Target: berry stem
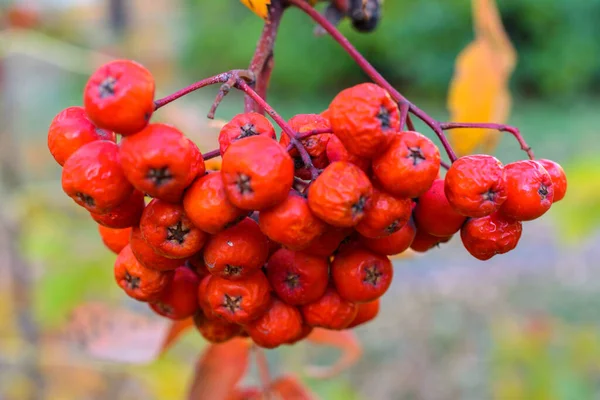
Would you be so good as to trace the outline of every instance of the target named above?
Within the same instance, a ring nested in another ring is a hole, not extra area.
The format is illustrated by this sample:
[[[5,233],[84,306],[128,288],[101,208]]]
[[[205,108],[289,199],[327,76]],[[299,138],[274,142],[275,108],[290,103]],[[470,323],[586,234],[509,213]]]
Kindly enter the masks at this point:
[[[220,156],[220,149],[216,149],[203,154],[202,153],[202,158],[206,161]]]
[[[308,3],[303,0],[287,0],[287,2],[302,10],[326,31],[331,35],[354,60],[359,67],[376,83],[388,91],[393,99],[398,103],[407,103],[409,106],[409,111],[430,127],[436,134],[439,138],[451,161],[455,161],[457,157],[440,126],[440,123],[431,117],[422,110],[413,104],[395,89],[363,56],[338,29]]]
[[[534,160],[534,154],[532,148],[527,143],[521,134],[517,127],[510,126],[501,124],[487,123],[462,123],[448,122],[446,123],[441,123],[440,125],[443,130],[446,130],[462,128],[476,128],[496,130],[502,132],[507,132],[514,136],[520,145],[522,150],[526,152],[530,160]]]
[[[315,179],[318,177],[319,173],[313,164],[309,154],[301,142],[296,136],[296,134],[289,124],[246,82],[239,78],[235,87],[244,92],[249,97],[268,114],[290,139],[290,143],[297,149],[305,166],[310,170],[312,178]]]
[[[331,128],[322,128],[320,129],[316,129],[309,131],[301,133],[296,133],[296,138],[300,140],[302,140],[309,137],[321,134],[332,134],[333,132]]]
[[[268,87],[274,63],[273,52],[278,30],[283,14],[284,9],[280,1],[275,1],[270,5],[269,19],[265,24],[257,45],[254,55],[250,63],[249,70],[253,72],[256,77],[254,88],[261,97],[266,100]],[[264,110],[247,95],[245,98],[244,112],[249,112],[254,111],[264,115]]]

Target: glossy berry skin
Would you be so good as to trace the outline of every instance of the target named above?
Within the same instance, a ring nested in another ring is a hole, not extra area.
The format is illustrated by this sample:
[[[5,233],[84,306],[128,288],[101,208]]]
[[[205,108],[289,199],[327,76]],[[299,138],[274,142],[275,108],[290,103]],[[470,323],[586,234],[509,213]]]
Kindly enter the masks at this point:
[[[359,247],[353,247],[351,248],[346,248],[338,253],[335,257],[331,269],[331,274],[332,280],[340,296],[348,301],[359,303],[372,301],[382,296],[387,290],[392,282],[393,274],[393,269],[392,264],[388,258]]]
[[[174,270],[183,264],[185,260],[168,258],[156,252],[153,247],[148,244],[144,239],[140,227],[133,227],[131,231],[130,241],[131,249],[137,259],[144,267],[160,271],[167,271]]]
[[[121,143],[121,160],[126,176],[137,189],[152,197],[166,201],[176,203],[181,200],[184,190],[193,182],[196,177],[205,174],[205,165],[198,147],[173,126],[157,123],[148,125],[145,129],[134,135],[124,138]]]
[[[371,160],[367,158],[362,158],[348,152],[338,137],[333,134],[327,144],[326,152],[328,160],[331,163],[338,161],[344,161],[349,162],[357,166],[361,169],[366,173],[370,172],[371,166]]]
[[[335,134],[349,152],[360,157],[371,158],[386,149],[400,127],[398,106],[384,89],[377,85],[370,83],[364,83],[343,90],[335,97],[329,107],[329,114],[331,125]]]
[[[434,248],[439,246],[440,244],[448,242],[453,236],[448,236],[444,237],[436,236],[431,235],[423,230],[422,230],[417,227],[416,233],[412,243],[411,242],[410,248],[414,251],[419,253],[423,253],[428,251]]]
[[[506,183],[507,200],[500,207],[499,212],[508,218],[523,221],[529,221],[539,218],[549,210],[553,202],[554,190],[552,179],[542,165],[534,161],[527,160],[507,164],[504,168]]]
[[[305,339],[311,334],[314,329],[313,327],[305,323],[303,323],[302,327],[301,332],[298,336],[289,341],[287,344],[294,344],[299,342]]]
[[[194,225],[205,232],[215,234],[225,229],[234,225],[247,215],[247,210],[239,209],[230,202],[227,197],[221,173],[213,172],[198,178],[186,191],[183,198],[183,206],[187,215]]]
[[[372,197],[366,202],[364,218],[356,225],[356,229],[362,236],[376,238],[388,236],[400,230],[410,219],[412,210],[412,200],[408,198],[402,198],[394,196],[376,187],[375,186]]]
[[[139,225],[140,219],[145,207],[145,203],[144,194],[138,190],[134,190],[131,194],[128,199],[108,212],[103,214],[90,213],[91,217],[99,224],[114,229],[120,229]]]
[[[257,319],[244,326],[245,330],[257,345],[264,348],[272,349],[287,343],[297,337],[302,333],[303,320],[300,311],[295,307],[285,303],[277,299],[273,299],[269,307],[265,313]]]
[[[84,102],[85,110],[89,117],[97,126],[125,135],[130,135],[140,131],[146,126],[154,110],[154,103],[155,81],[150,72],[140,64],[130,60],[116,60],[103,65],[91,75],[84,89]]]
[[[284,201],[274,207],[261,211],[259,215],[259,225],[262,232],[268,236],[271,240],[281,244],[286,247],[293,250],[300,250],[306,247],[317,237],[325,231],[326,224],[315,216],[310,209],[306,199],[296,192],[292,191]]]
[[[74,152],[65,163],[62,174],[62,186],[65,193],[77,203],[91,212],[100,214],[109,212],[127,200],[133,191],[133,187],[127,179],[121,166],[118,147],[114,142],[97,140],[89,143]]]
[[[464,216],[476,218],[491,214],[497,210],[507,198],[506,181],[504,174],[504,168],[501,162],[493,156],[484,155],[463,156],[454,162],[445,176],[445,192],[447,199],[456,212]]]
[[[338,248],[342,242],[352,234],[353,230],[352,228],[347,228],[335,227],[327,224],[324,233],[313,240],[307,247],[302,250],[305,253],[320,257],[330,257]]]
[[[341,330],[347,328],[356,316],[358,309],[355,303],[345,300],[339,295],[335,288],[330,286],[322,297],[316,301],[300,307],[305,321],[308,325],[315,327],[320,327],[333,330]]]
[[[260,317],[268,308],[271,301],[270,286],[268,281],[263,272],[259,271],[254,274],[241,280],[233,281],[216,276],[212,276],[208,283],[206,290],[208,303],[215,314],[229,322],[241,324],[246,324]]]
[[[163,272],[150,269],[141,265],[135,257],[128,244],[118,255],[114,265],[114,274],[117,284],[125,291],[128,296],[140,301],[151,301],[157,299],[162,291],[165,289],[172,280],[174,275],[172,271]]]
[[[329,163],[326,152],[328,141],[335,135],[324,133],[310,136],[301,140],[302,145],[304,146],[311,158],[313,165],[317,168],[321,169],[326,167]],[[288,123],[295,132],[301,134],[316,130],[322,130],[331,129],[330,121],[318,114],[298,114],[290,119]],[[291,141],[288,135],[282,132],[280,141],[281,145],[287,148]],[[294,148],[289,153],[295,158],[300,158],[298,150]],[[304,172],[309,174],[308,169]]]
[[[242,330],[242,326],[217,318],[208,318],[201,312],[197,312],[194,317],[194,323],[202,337],[211,343],[223,343],[235,337],[239,336]]]
[[[491,215],[479,218],[469,219],[461,230],[461,237],[463,244],[469,253],[479,260],[485,261],[497,254],[504,254],[514,249],[517,245],[522,233],[522,226],[521,222],[509,219],[498,213],[493,213]]]
[[[252,136],[233,142],[223,156],[222,167],[221,171],[227,196],[231,203],[240,208],[247,210],[262,210],[273,206],[285,200],[292,186],[294,175],[294,164],[292,159],[283,147],[279,145],[276,141],[264,136]]]
[[[255,112],[249,112],[236,115],[226,124],[222,127],[218,139],[220,152],[222,156],[226,151],[231,143],[247,137],[261,135],[272,139],[276,139],[276,134],[274,128],[267,118],[260,114]]]
[[[428,191],[423,194],[419,197],[417,205],[414,210],[414,216],[416,224],[420,229],[433,236],[448,237],[458,232],[465,221],[466,217],[456,212],[447,200],[444,189],[445,182],[444,179],[436,179]]]
[[[205,276],[209,275],[209,271],[204,262],[203,254],[202,250],[189,258],[187,260],[188,265],[200,278],[204,278]]]
[[[190,257],[201,250],[208,238],[208,234],[195,227],[185,213],[183,207],[179,204],[170,203],[157,199],[153,199],[147,206],[144,211],[141,218],[140,227],[144,240],[158,253],[168,258],[186,258]]]
[[[333,226],[344,227],[352,227],[359,223],[365,214],[364,208],[373,192],[372,184],[366,174],[359,168],[353,164],[346,162],[336,162],[329,165],[311,185],[308,189],[308,204],[312,212],[319,218]]]
[[[106,247],[114,253],[118,254],[122,251],[124,247],[128,245],[131,232],[131,228],[117,229],[109,228],[98,224],[98,230],[102,241]]]
[[[325,292],[327,288],[329,280],[329,269],[328,260],[324,257],[318,257],[302,252],[296,252],[286,249],[280,249],[272,255],[267,264],[266,269],[266,275],[274,291],[281,300],[291,305],[303,305],[318,300]]]
[[[427,191],[438,175],[441,161],[439,150],[431,140],[417,132],[406,131],[397,134],[385,152],[373,159],[372,165],[373,173],[377,180],[386,191],[400,197],[415,198]]]
[[[164,289],[154,301],[149,304],[150,308],[158,314],[173,320],[180,320],[191,317],[199,310],[198,297],[198,291],[199,279],[195,273],[185,266],[181,266],[176,269],[172,280]]]
[[[380,308],[380,298],[369,302],[357,304],[358,310],[357,315],[347,329],[353,328],[371,321],[376,318],[379,312]]]
[[[209,274],[202,278],[198,287],[198,303],[203,313],[207,318],[212,319],[222,319],[217,315],[215,314],[209,302],[208,297],[208,285],[213,276]]]
[[[48,133],[48,147],[52,155],[59,165],[63,166],[67,159],[77,150],[85,144],[98,140],[116,141],[116,135],[112,132],[97,128],[87,116],[83,107],[74,106],[64,109],[55,116],[50,125]]]
[[[203,252],[205,263],[210,273],[214,275],[233,280],[243,279],[255,273],[264,265],[267,260],[269,249],[268,239],[261,231],[257,223],[250,218],[246,218],[232,227],[218,233],[210,238],[206,244]]]
[[[535,160],[544,167],[552,179],[554,192],[553,202],[555,203],[563,199],[566,193],[567,189],[567,180],[566,175],[562,167],[557,163],[551,160],[545,159]]]
[[[391,256],[400,254],[407,250],[411,245],[416,235],[416,228],[413,220],[411,219],[398,231],[388,236],[377,238],[372,238],[360,237],[360,243],[373,252],[378,254]]]

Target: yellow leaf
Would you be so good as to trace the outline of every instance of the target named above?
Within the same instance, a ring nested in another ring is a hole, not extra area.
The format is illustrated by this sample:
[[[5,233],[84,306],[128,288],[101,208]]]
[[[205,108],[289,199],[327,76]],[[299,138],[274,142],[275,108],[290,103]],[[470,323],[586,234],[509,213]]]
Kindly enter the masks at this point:
[[[242,3],[260,17],[266,20],[268,16],[269,9],[270,3],[271,5],[271,0],[240,0]]]
[[[508,84],[516,63],[516,54],[502,25],[495,0],[473,0],[475,39],[457,57],[454,75],[451,82],[448,98],[448,106],[453,122],[505,123],[509,115],[511,100]],[[498,132],[481,129],[456,129],[449,132],[450,141],[459,156],[471,153],[477,150],[492,152],[495,148],[500,137]]]

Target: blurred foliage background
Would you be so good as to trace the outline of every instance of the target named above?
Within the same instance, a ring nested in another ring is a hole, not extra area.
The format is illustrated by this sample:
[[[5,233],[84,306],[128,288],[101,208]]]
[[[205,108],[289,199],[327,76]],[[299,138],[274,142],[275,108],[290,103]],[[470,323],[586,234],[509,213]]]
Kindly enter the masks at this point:
[[[553,158],[564,165],[569,178],[569,195],[541,220],[526,224],[519,249],[484,264],[469,257],[457,237],[444,247],[421,257],[397,261],[395,283],[384,299],[381,315],[376,322],[357,330],[366,352],[358,366],[337,379],[326,381],[306,380],[312,389],[324,399],[583,399],[600,398],[600,285],[600,188],[599,135],[600,131],[600,0],[497,0],[503,21],[520,57],[510,87],[515,98],[510,123],[519,127],[539,157]],[[71,313],[84,303],[101,302],[119,310],[132,310],[154,322],[145,306],[128,301],[112,281],[113,256],[101,245],[94,224],[60,190],[60,170],[46,149],[46,130],[53,116],[67,106],[81,104],[81,92],[89,73],[109,56],[133,58],[145,64],[156,75],[159,97],[208,75],[247,66],[263,23],[236,0],[85,0],[0,0],[0,205],[0,398],[5,399],[123,399],[136,398],[177,399],[183,397],[196,358],[205,343],[192,331],[161,360],[144,366],[100,361],[63,338]],[[446,97],[457,54],[472,38],[470,0],[387,0],[380,29],[370,35],[355,34],[346,22],[340,28],[396,87],[436,118],[447,119]],[[312,36],[312,23],[297,10],[286,14],[276,48],[276,66],[269,94],[275,107],[287,118],[297,113],[322,111],[338,90],[366,79],[330,38]],[[195,139],[204,152],[215,147],[217,131],[204,119],[217,89],[207,89],[162,109],[155,117],[174,124]],[[302,376],[306,363],[330,362],[337,354],[305,344],[268,353],[273,372],[294,371]],[[123,333],[124,327],[84,326],[97,346]],[[523,157],[516,144],[506,136],[496,152],[505,163]],[[216,117],[225,120],[241,110],[241,97],[233,94],[225,100]],[[251,371],[246,381],[257,382],[256,371]]]

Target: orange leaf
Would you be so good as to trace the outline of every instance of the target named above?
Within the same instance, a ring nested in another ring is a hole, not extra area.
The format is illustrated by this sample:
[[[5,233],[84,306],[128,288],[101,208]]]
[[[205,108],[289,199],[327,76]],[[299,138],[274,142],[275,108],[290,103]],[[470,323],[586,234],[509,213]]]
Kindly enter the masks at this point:
[[[495,0],[473,0],[475,39],[458,55],[448,97],[448,105],[452,122],[486,122],[505,123],[509,115],[511,100],[508,84],[516,63],[516,53],[502,25]],[[459,156],[471,153],[481,148],[484,152],[493,152],[501,135],[497,132],[480,129],[456,129],[449,132],[450,141]]]
[[[69,323],[62,329],[68,341],[77,345],[85,353],[95,358],[126,363],[145,363],[150,362],[157,358],[161,351],[162,345],[169,331],[170,321],[166,319],[155,316],[136,313],[127,309],[114,307],[101,303],[88,303],[79,306],[73,311]]]
[[[169,349],[188,329],[194,325],[193,318],[192,317],[186,319],[172,322],[170,326],[169,330],[162,344],[161,348],[160,353],[163,353]]]
[[[248,366],[251,343],[247,339],[241,338],[235,338],[227,342],[219,344],[213,344],[209,345],[202,355],[198,362],[192,384],[190,389],[189,400],[223,400],[227,399],[246,372]]]
[[[362,348],[354,332],[350,330],[340,331],[335,331],[319,328],[315,328],[306,339],[314,344],[335,347],[341,350],[342,354],[335,364],[327,367],[317,366],[311,366],[307,367],[306,372],[308,376],[319,379],[326,379],[334,377],[355,364],[359,360],[362,355]]]
[[[298,379],[294,376],[290,375],[285,375],[278,378],[271,383],[268,393],[271,397],[267,396],[267,398],[273,398],[284,400],[312,400],[316,399],[315,395],[311,393],[309,389]]]
[[[266,20],[268,16],[269,9],[270,3],[271,5],[271,0],[240,0],[242,3],[260,17]]]

